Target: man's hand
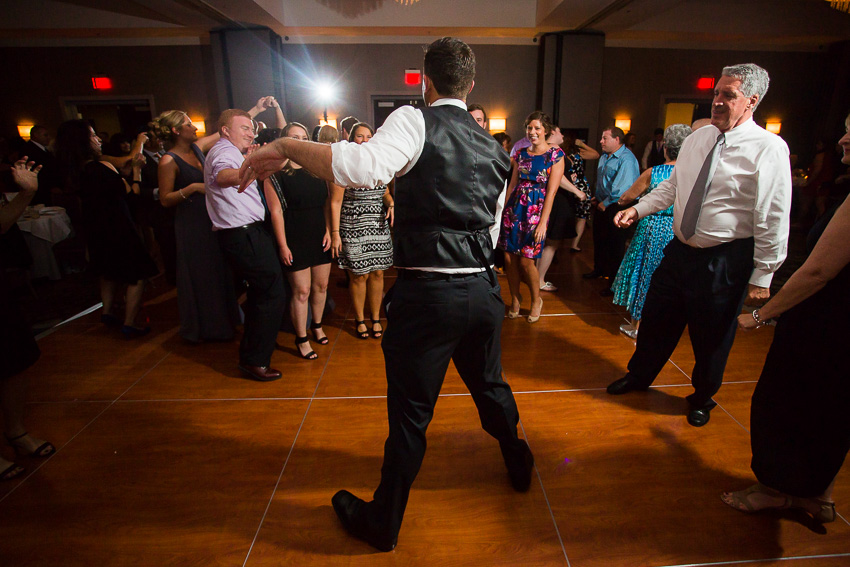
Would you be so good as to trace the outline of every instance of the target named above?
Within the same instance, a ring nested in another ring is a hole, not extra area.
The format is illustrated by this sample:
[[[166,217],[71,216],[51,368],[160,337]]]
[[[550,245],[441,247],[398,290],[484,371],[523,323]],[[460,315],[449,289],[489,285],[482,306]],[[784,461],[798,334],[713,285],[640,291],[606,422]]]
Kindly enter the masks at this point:
[[[599,211],[604,212],[606,209],[605,205],[601,202],[598,202],[596,206],[596,207]]]
[[[36,166],[34,161],[27,162],[27,156],[23,156],[23,158],[15,162],[11,170],[14,181],[25,192],[35,193],[38,188],[38,182],[37,178],[38,172],[42,169],[41,165]]]
[[[256,180],[263,180],[282,168],[284,158],[277,149],[278,144],[275,142],[263,146],[253,151],[245,159],[239,171],[239,183],[238,192],[243,192],[250,184]]]
[[[627,228],[640,218],[634,206],[617,213],[614,218],[614,225],[620,228]]]
[[[756,286],[752,284],[748,284],[747,298],[745,303],[748,305],[759,306],[763,305],[770,299],[770,292],[769,288]]]

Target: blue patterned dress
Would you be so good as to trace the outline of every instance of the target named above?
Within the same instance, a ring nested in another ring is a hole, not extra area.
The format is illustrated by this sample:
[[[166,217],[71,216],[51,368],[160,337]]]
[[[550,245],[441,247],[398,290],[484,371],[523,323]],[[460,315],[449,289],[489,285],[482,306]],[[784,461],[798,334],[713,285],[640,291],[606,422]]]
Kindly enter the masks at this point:
[[[554,147],[539,155],[529,155],[527,148],[520,151],[516,157],[519,174],[517,185],[508,199],[503,213],[500,233],[497,246],[507,252],[529,258],[538,258],[546,241],[538,243],[534,242],[534,232],[539,224],[544,205],[548,181],[552,166],[564,158],[565,154],[560,148]]]
[[[673,206],[667,209],[647,216],[639,221],[633,238],[619,269],[612,287],[614,294],[614,304],[626,306],[633,319],[640,319],[644,303],[652,275],[662,260],[664,247],[674,238],[673,227]],[[663,181],[671,176],[674,165],[660,165],[652,168],[650,183],[647,193],[651,192]]]

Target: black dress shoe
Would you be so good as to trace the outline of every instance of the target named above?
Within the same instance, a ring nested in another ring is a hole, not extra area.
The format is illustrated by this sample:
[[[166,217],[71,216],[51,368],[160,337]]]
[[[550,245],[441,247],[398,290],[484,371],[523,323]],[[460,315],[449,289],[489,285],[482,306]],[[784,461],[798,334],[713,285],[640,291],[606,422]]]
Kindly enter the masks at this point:
[[[599,293],[600,296],[605,297],[610,297],[614,296],[614,291],[610,288],[603,288]]]
[[[601,273],[595,270],[591,271],[582,275],[582,278],[587,279],[595,279],[603,276],[602,275]]]
[[[710,409],[706,408],[701,408],[697,409],[691,408],[687,416],[687,420],[689,424],[695,427],[699,427],[703,426],[709,422],[710,418]]]
[[[273,381],[279,379],[282,375],[280,371],[264,366],[241,365],[240,363],[239,368],[249,379],[264,382]]]
[[[508,472],[512,487],[518,492],[527,492],[530,488],[534,464],[534,458],[525,440],[519,440],[519,444],[511,448],[504,444],[500,443],[500,447]]]
[[[628,373],[626,376],[610,384],[607,388],[607,393],[611,395],[619,395],[628,393],[634,391],[647,391],[649,386],[644,386],[638,383],[636,379]]]
[[[340,490],[332,497],[332,505],[344,528],[352,535],[381,551],[386,552],[392,551],[397,546],[397,535],[393,537],[382,536],[375,530],[368,525],[363,513],[363,506],[367,503],[345,490]]]

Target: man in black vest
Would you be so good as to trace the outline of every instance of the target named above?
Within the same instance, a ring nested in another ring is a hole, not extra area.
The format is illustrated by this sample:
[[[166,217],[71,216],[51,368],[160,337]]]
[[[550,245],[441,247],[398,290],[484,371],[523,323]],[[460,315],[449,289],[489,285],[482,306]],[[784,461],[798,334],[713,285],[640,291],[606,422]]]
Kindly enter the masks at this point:
[[[655,166],[664,164],[666,160],[664,156],[664,146],[663,139],[664,129],[658,127],[654,132],[653,138],[646,146],[641,161],[641,171]]]
[[[529,490],[534,461],[527,443],[517,437],[518,412],[510,387],[501,379],[500,336],[504,310],[498,282],[492,271],[493,242],[498,230],[498,207],[510,170],[509,160],[498,143],[467,113],[465,99],[473,84],[476,58],[468,46],[457,39],[443,38],[431,44],[425,53],[423,95],[428,108],[401,107],[392,113],[370,141],[360,146],[343,142],[327,146],[282,138],[250,155],[241,169],[242,187],[273,172],[284,158],[292,159],[320,177],[343,186],[374,187],[397,176],[395,194],[395,262],[399,275],[387,306],[388,325],[383,341],[388,387],[389,436],[386,441],[381,483],[368,503],[343,490],[337,493],[331,503],[347,531],[384,552],[394,549],[411,486],[419,470],[426,448],[425,434],[450,360],[454,363],[477,405],[483,428],[498,440],[512,486],[518,491]]]

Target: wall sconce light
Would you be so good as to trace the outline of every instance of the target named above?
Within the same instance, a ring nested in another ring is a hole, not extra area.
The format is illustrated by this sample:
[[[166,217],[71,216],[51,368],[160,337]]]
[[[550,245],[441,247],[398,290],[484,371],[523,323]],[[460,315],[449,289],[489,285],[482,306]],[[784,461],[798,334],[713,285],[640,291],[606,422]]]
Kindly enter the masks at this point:
[[[624,133],[628,133],[631,128],[631,122],[630,118],[616,118],[615,121],[615,126],[621,129]]]
[[[780,133],[782,124],[780,120],[770,120],[766,122],[765,129],[770,132],[778,135]]]
[[[328,119],[320,118],[319,123],[320,126],[329,125],[334,128],[338,128],[337,123],[337,119]]]
[[[206,132],[206,128],[204,120],[200,118],[194,119],[190,118],[192,123],[197,129],[197,134],[203,136]]]
[[[17,127],[18,133],[25,141],[29,141],[31,136],[31,130],[34,124],[30,123],[24,124],[18,124]]]
[[[489,128],[491,132],[506,132],[506,118],[489,118]]]

